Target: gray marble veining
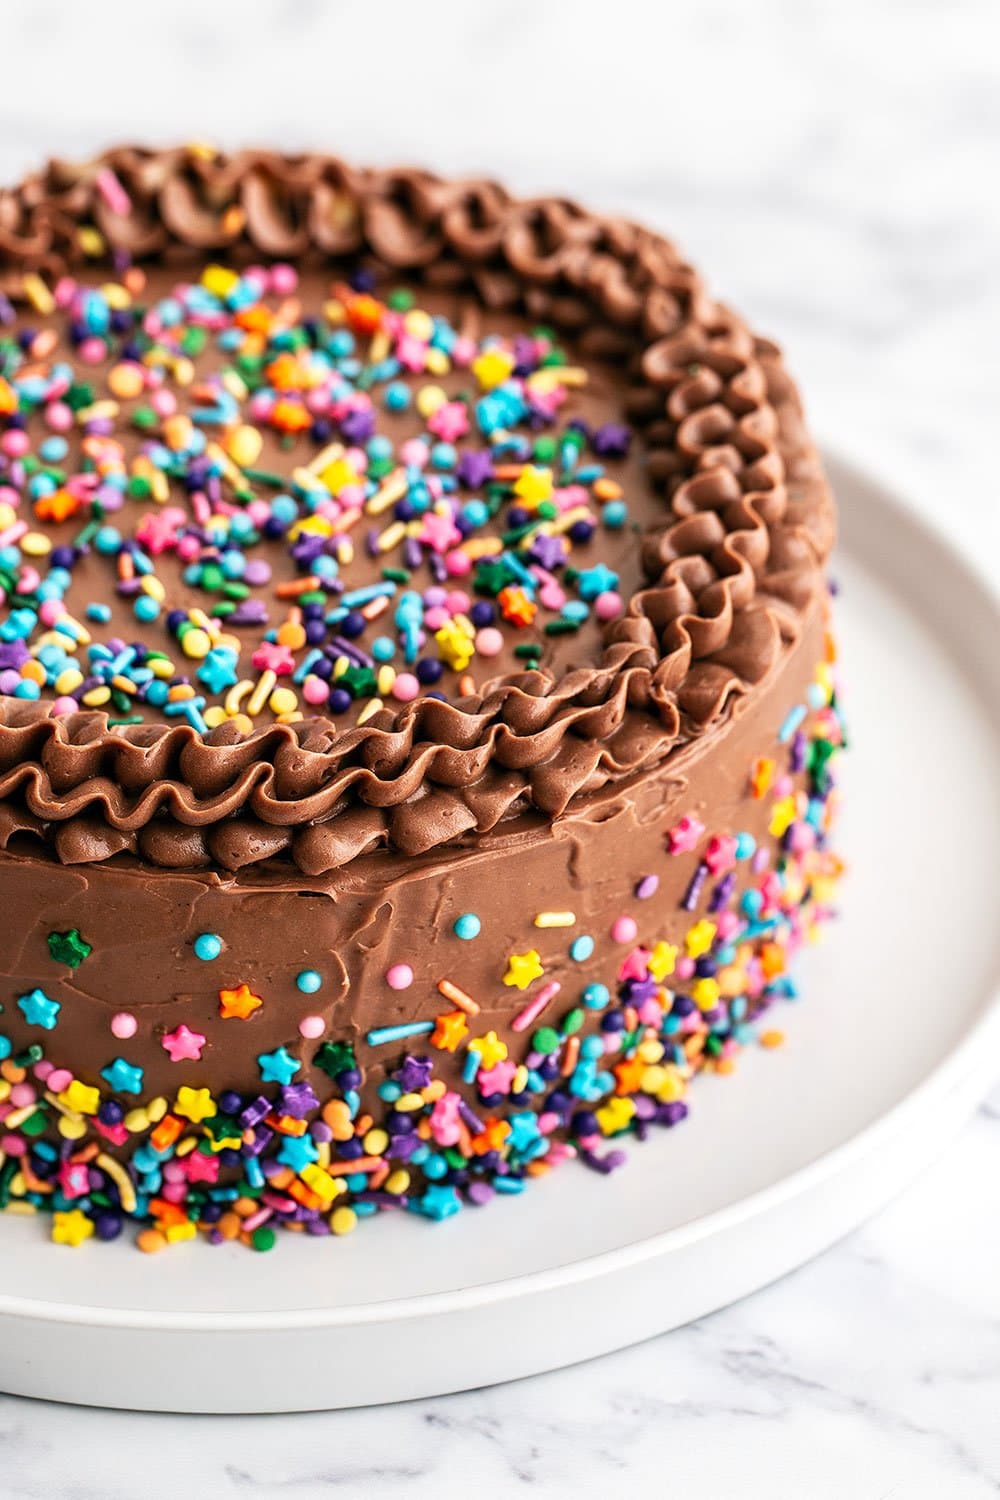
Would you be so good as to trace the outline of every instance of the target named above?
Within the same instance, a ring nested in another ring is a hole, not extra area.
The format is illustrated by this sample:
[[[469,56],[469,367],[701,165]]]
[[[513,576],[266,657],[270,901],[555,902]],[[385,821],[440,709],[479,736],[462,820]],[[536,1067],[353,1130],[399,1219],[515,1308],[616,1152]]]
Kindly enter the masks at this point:
[[[990,3],[685,0],[675,5],[626,0],[324,3],[320,0],[162,0],[155,18],[122,0],[37,0],[4,16],[4,88],[0,96],[0,176],[8,181],[47,153],[78,154],[119,138],[321,145],[378,161],[408,157],[455,171],[492,170],[522,190],[555,189],[648,219],[675,234],[729,297],[787,346],[820,433],[890,478],[928,515],[943,520],[979,567],[996,567],[1000,534],[995,449],[1000,303],[1000,12]],[[529,1488],[547,1497],[651,1493],[719,1500],[735,1495],[785,1500],[985,1500],[1000,1493],[1000,1099],[996,1091],[949,1153],[869,1226],[777,1286],[688,1328],[597,1362],[511,1386],[387,1409],[302,1417],[181,1418],[84,1411],[0,1397],[0,1495],[6,1500],[197,1500],[351,1497],[502,1495]]]

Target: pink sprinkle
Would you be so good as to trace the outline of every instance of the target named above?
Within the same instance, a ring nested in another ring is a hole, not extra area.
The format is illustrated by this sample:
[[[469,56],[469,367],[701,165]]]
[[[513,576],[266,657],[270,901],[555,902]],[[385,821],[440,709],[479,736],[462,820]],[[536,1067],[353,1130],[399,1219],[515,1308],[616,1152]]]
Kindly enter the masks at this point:
[[[504,648],[504,637],[501,631],[494,627],[484,627],[476,632],[474,643],[477,653],[486,658],[491,658],[500,654]]]
[[[55,717],[60,717],[79,710],[79,705],[73,697],[62,696],[54,700],[50,712],[50,716]]]
[[[9,457],[22,457],[27,453],[30,447],[30,440],[26,432],[18,429],[13,429],[6,432],[0,440],[0,449]]]
[[[519,1032],[525,1030],[532,1025],[555,995],[559,993],[561,986],[558,981],[552,980],[543,985],[536,995],[514,1018],[511,1023],[512,1030]]]
[[[107,349],[103,340],[97,336],[85,338],[78,347],[78,356],[82,362],[86,364],[95,365],[103,362],[107,356]]]
[[[317,1039],[322,1035],[325,1029],[325,1023],[322,1017],[315,1015],[307,1015],[300,1020],[298,1030],[303,1037],[309,1039]]]
[[[416,698],[420,691],[420,684],[418,678],[412,673],[398,673],[392,685],[391,694],[398,702],[409,702]]]
[[[446,554],[445,561],[447,573],[452,577],[464,577],[471,573],[473,566],[472,559],[463,551],[456,549]]]
[[[54,401],[45,408],[45,420],[50,429],[57,432],[66,432],[73,426],[73,414],[71,408],[63,402]]]
[[[603,622],[607,622],[616,618],[621,614],[623,606],[622,596],[614,591],[606,591],[598,595],[594,603],[594,608],[597,618]]]
[[[48,626],[54,626],[65,612],[65,607],[62,602],[54,599],[45,599],[38,610],[41,622]]]
[[[327,702],[329,698],[329,688],[327,683],[321,678],[313,674],[309,674],[304,681],[302,689],[303,696],[310,705],[318,706]]]
[[[285,263],[277,263],[270,268],[270,281],[271,289],[278,295],[288,295],[295,291],[298,284],[298,273],[292,265]]]
[[[418,438],[412,438],[402,443],[399,450],[399,457],[401,464],[408,467],[413,466],[420,468],[424,468],[429,460],[429,449],[426,443]]]
[[[637,923],[631,916],[623,915],[614,922],[611,928],[611,936],[613,941],[619,943],[627,943],[635,941],[638,931]]]
[[[73,1074],[65,1068],[53,1068],[46,1078],[46,1085],[51,1092],[59,1094],[69,1087],[73,1080]]]
[[[118,217],[127,217],[131,212],[132,206],[130,198],[118,177],[110,168],[103,168],[96,174],[95,183],[97,189],[110,211]]]
[[[130,1038],[135,1035],[137,1029],[137,1019],[129,1012],[118,1012],[111,1018],[110,1029],[115,1037],[122,1040]]]
[[[385,980],[391,988],[398,991],[405,990],[412,985],[414,977],[412,968],[403,962],[392,966],[386,971]]]

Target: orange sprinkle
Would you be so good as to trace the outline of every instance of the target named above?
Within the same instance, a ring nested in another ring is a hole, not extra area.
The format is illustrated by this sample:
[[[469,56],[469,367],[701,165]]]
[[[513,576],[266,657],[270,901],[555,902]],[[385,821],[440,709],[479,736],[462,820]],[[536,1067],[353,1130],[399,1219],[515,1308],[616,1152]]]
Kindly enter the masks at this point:
[[[783,1045],[786,1039],[784,1034],[781,1030],[773,1029],[761,1033],[758,1039],[761,1046],[770,1049],[775,1049]]]
[[[440,993],[468,1015],[477,1015],[480,1011],[480,1006],[475,1000],[451,981],[446,978],[438,981],[437,987]]]
[[[290,580],[277,585],[274,590],[275,597],[283,599],[296,597],[301,594],[315,590],[320,587],[320,580],[313,575],[303,578]]]

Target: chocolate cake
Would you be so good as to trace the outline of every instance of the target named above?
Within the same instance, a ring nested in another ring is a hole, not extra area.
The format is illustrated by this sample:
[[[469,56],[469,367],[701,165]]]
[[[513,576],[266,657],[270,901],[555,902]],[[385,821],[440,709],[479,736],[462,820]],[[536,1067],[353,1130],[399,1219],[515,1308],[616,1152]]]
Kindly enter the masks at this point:
[[[515,200],[493,181],[445,181],[419,170],[356,170],[329,156],[170,150],[118,149],[84,166],[54,162],[0,199],[0,1205],[48,1217],[57,1242],[115,1238],[129,1227],[144,1251],[198,1235],[270,1249],[278,1229],[337,1236],[385,1208],[438,1220],[525,1186],[569,1158],[606,1173],[624,1160],[623,1142],[682,1121],[695,1074],[732,1072],[742,1045],[779,1043],[771,1006],[794,992],[789,960],[829,913],[840,862],[829,844],[840,726],[825,574],[835,508],[780,352],[712,298],[697,274],[661,235],[558,199]]]

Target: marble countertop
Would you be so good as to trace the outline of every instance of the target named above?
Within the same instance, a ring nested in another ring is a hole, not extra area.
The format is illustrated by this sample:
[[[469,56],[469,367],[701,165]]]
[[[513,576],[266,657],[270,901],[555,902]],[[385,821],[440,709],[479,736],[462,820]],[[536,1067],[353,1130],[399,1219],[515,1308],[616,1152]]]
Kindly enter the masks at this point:
[[[820,434],[890,479],[927,513],[943,517],[973,562],[996,571],[1000,528],[993,446],[1000,309],[1000,200],[993,187],[1000,144],[1000,12],[988,0],[951,3],[695,0],[655,7],[633,0],[480,0],[476,5],[430,0],[419,6],[310,0],[165,0],[155,43],[126,0],[38,0],[5,18],[5,86],[0,99],[0,180],[12,179],[46,154],[78,155],[122,137],[328,146],[360,159],[412,158],[452,171],[491,170],[521,190],[552,189],[668,227],[731,300],[787,346]],[[5,1500],[176,1500],[177,1496],[346,1497],[498,1495],[529,1487],[544,1497],[599,1497],[630,1488],[707,1500],[744,1496],[783,1500],[985,1500],[1000,1493],[1000,1094],[996,1091],[940,1162],[864,1229],[784,1281],[693,1326],[596,1362],[515,1385],[391,1408],[302,1417],[199,1418],[94,1412],[0,1396],[0,1496]]]

